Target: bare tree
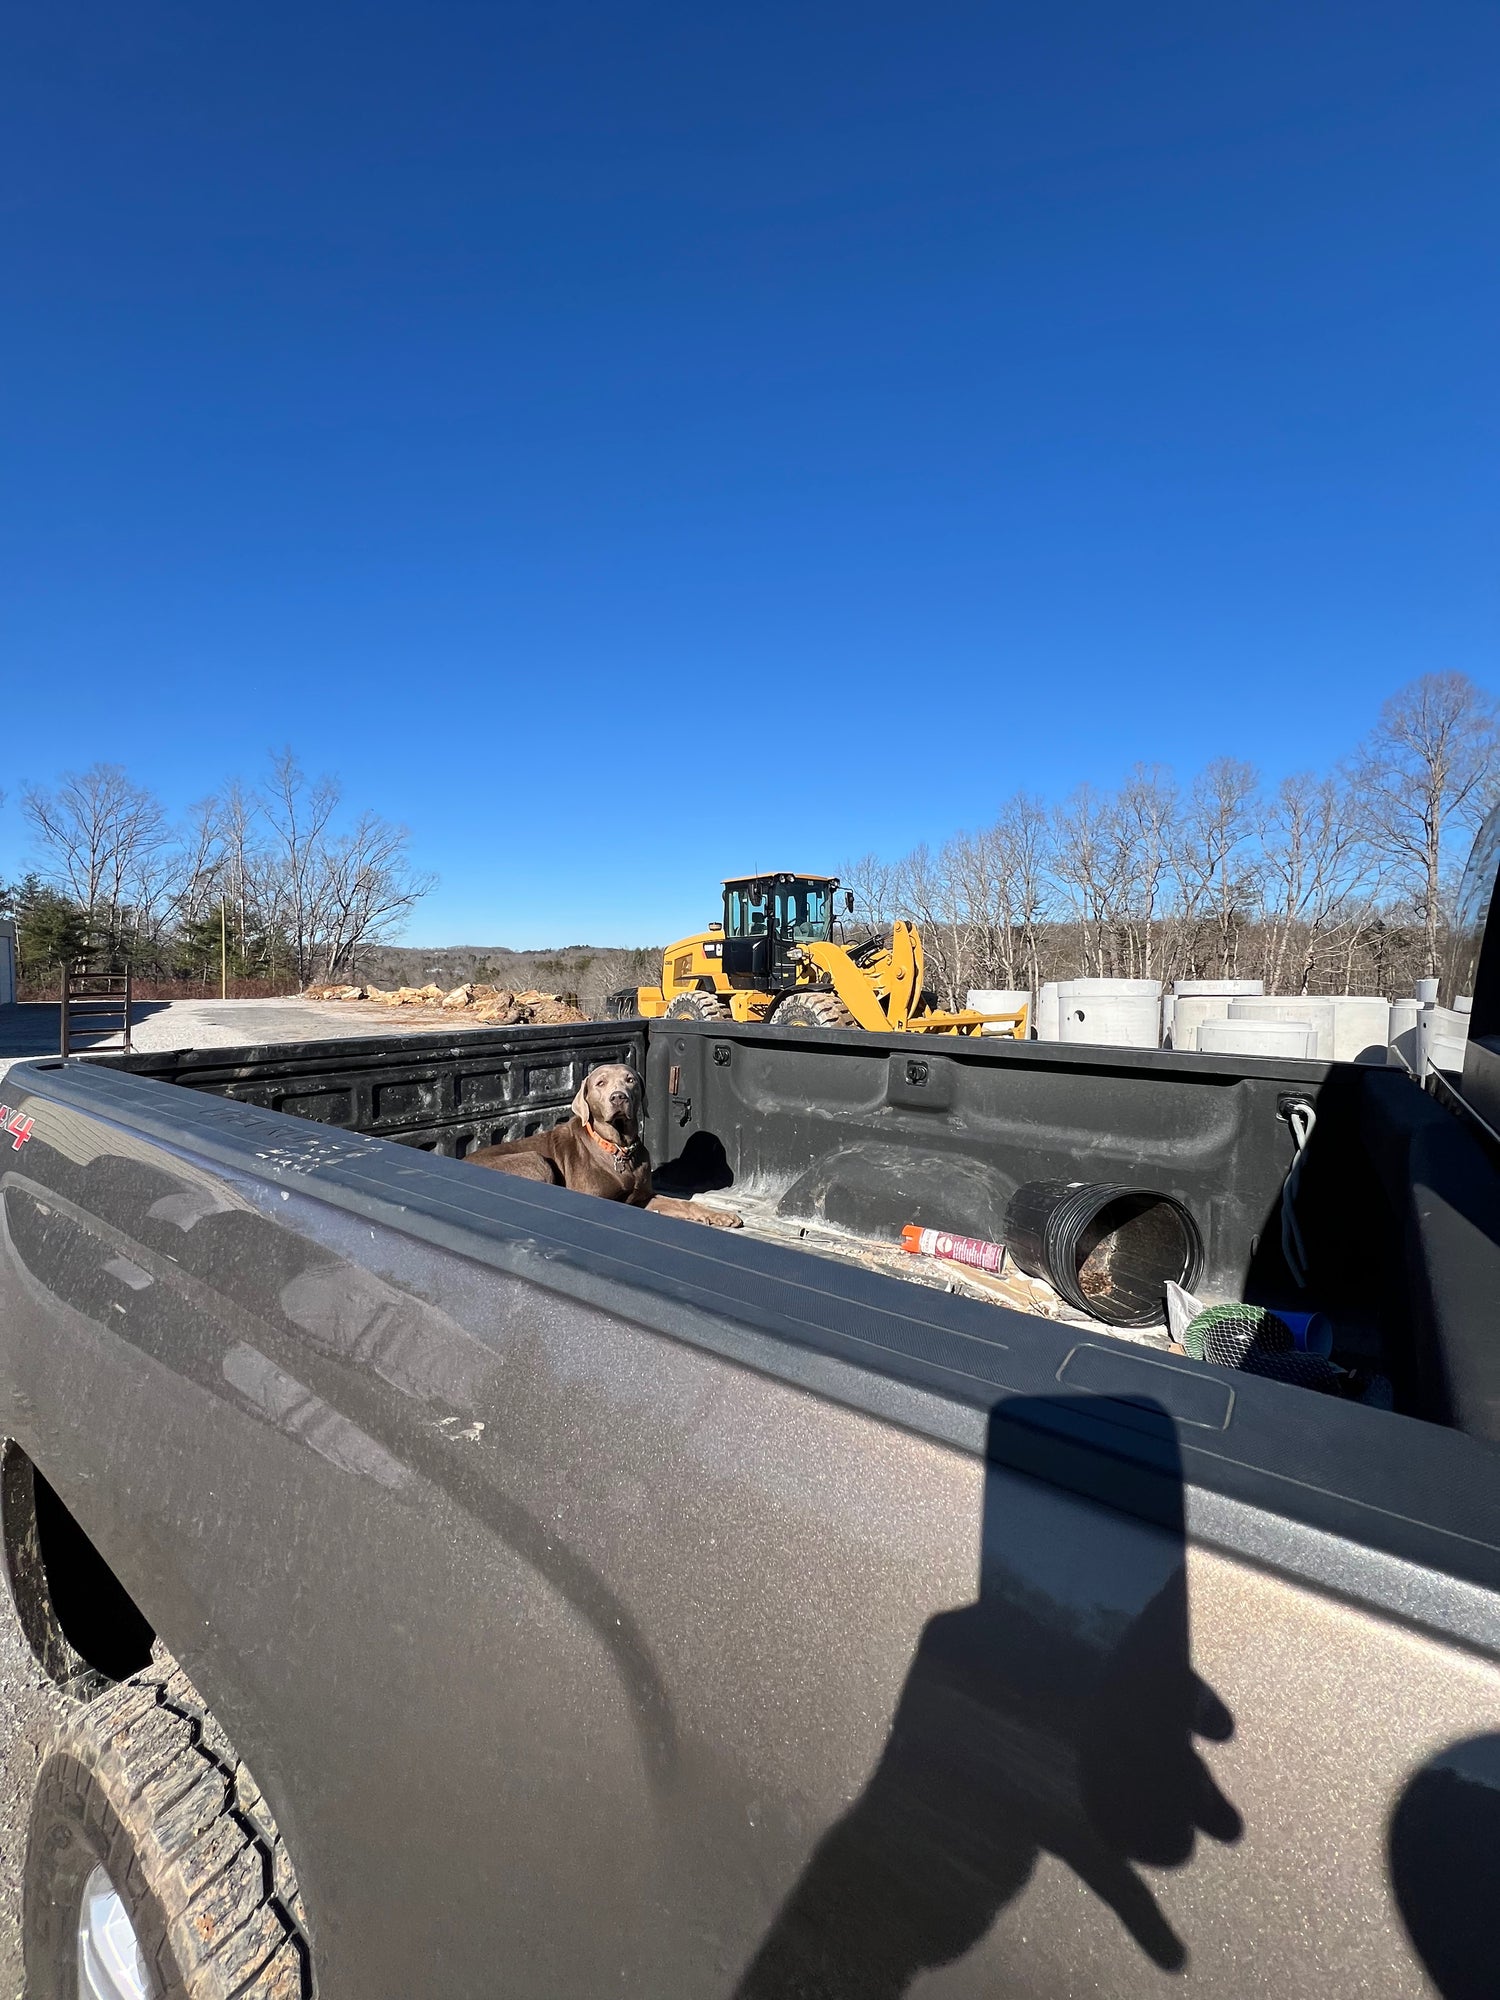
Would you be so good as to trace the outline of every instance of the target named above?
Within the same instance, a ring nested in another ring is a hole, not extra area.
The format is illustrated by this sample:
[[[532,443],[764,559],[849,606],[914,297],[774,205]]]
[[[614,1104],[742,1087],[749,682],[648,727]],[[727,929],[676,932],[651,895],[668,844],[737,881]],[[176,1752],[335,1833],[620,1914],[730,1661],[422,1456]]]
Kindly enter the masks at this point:
[[[1439,972],[1440,941],[1454,869],[1447,835],[1458,824],[1476,825],[1493,797],[1500,760],[1500,736],[1495,703],[1462,673],[1426,674],[1388,699],[1355,767],[1367,838],[1392,867],[1394,879],[1410,897],[1423,932],[1426,976]]]
[[[898,865],[894,893],[898,912],[914,919],[922,937],[926,962],[925,982],[929,989],[936,988],[949,1006],[957,1004],[956,996],[963,976],[965,914],[951,847],[936,857],[924,842],[907,854]]]
[[[1003,844],[991,828],[975,833],[962,832],[946,843],[938,859],[945,880],[945,897],[954,934],[954,988],[956,1005],[969,987],[1011,983],[1014,957],[1011,934],[1010,887]]]
[[[1358,811],[1347,787],[1338,780],[1301,772],[1283,780],[1257,815],[1261,866],[1262,973],[1269,992],[1283,991],[1283,979],[1293,977],[1298,992],[1309,992],[1318,959],[1334,950],[1342,956],[1344,990],[1348,990],[1354,956],[1372,911],[1377,878],[1372,853],[1364,837]]]
[[[1050,909],[1051,873],[1054,863],[1050,816],[1041,800],[1018,790],[1003,804],[990,835],[1002,847],[1012,941],[1006,986],[1036,988],[1040,983],[1039,930]]]
[[[223,891],[235,904],[238,934],[243,941],[252,934],[251,881],[261,871],[257,842],[259,805],[240,780],[234,779],[214,803],[222,857]],[[264,935],[265,925],[259,921],[262,912],[254,911],[255,927]]]
[[[1109,969],[1109,933],[1118,913],[1120,896],[1114,798],[1084,783],[1054,815],[1055,847],[1053,869],[1080,925],[1083,961],[1086,974],[1105,977]]]
[[[316,930],[313,945],[326,977],[334,980],[350,970],[357,951],[389,940],[407,914],[434,885],[436,877],[412,873],[406,855],[409,831],[366,811],[346,834],[328,844],[312,861]]]
[[[842,865],[839,871],[840,881],[855,894],[854,923],[872,931],[887,928],[896,913],[896,867],[872,853],[867,853]]]
[[[1113,875],[1121,890],[1120,915],[1126,977],[1162,977],[1159,929],[1168,897],[1178,829],[1179,797],[1176,783],[1163,767],[1138,765],[1128,775],[1116,801],[1112,817],[1116,859]]]
[[[283,921],[291,940],[298,985],[305,985],[312,974],[319,912],[317,907],[322,863],[329,824],[341,800],[338,783],[327,776],[310,782],[289,747],[273,756],[270,780],[259,804],[273,837],[277,880],[273,891],[277,922]]]
[[[1258,857],[1254,849],[1255,809],[1260,779],[1252,766],[1236,758],[1224,757],[1212,761],[1193,784],[1183,824],[1178,870],[1186,921],[1197,930],[1207,929],[1218,970],[1230,978],[1237,974],[1240,932],[1252,911],[1257,890]]]
[[[121,766],[98,763],[81,773],[64,773],[55,792],[31,785],[24,790],[24,812],[38,843],[43,874],[86,912],[90,927],[115,950],[122,944],[129,910],[143,885],[156,883],[173,836],[162,803],[153,793],[132,783]]]
[[[210,795],[193,803],[178,834],[177,859],[182,880],[180,894],[185,916],[197,916],[219,899],[226,862],[222,798]]]

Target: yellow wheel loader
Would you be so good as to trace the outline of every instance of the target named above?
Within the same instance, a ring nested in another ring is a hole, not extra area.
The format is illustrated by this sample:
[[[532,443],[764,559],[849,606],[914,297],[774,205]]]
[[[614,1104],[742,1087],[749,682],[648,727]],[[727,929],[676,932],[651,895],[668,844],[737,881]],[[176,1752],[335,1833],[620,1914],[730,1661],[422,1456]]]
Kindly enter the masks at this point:
[[[702,1021],[767,1021],[789,1026],[978,1035],[986,1028],[1024,1040],[1028,1030],[1028,1009],[997,1015],[936,1010],[924,994],[922,941],[915,925],[895,922],[888,942],[877,936],[852,946],[836,939],[836,877],[784,872],[726,879],[723,920],[666,948],[661,986],[625,989],[610,998],[610,1012]],[[854,910],[853,892],[844,891],[844,914]]]

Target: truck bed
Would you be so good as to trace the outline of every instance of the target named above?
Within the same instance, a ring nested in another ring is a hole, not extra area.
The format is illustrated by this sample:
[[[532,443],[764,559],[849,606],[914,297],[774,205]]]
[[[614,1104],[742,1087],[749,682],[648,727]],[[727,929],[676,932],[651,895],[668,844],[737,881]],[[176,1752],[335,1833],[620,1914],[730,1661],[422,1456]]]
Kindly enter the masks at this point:
[[[975,1040],[936,1045],[927,1038],[615,1021],[457,1037],[431,1036],[105,1058],[104,1065],[451,1158],[559,1123],[589,1067],[624,1060],[647,1076],[647,1133],[658,1189],[739,1213],[749,1235],[905,1282],[996,1303],[994,1289],[898,1250],[905,1223],[1002,1240],[1010,1195],[1029,1180],[1086,1180],[1157,1189],[1184,1202],[1205,1244],[1200,1297],[1329,1310],[1345,1361],[1388,1373],[1405,1408],[1450,1422],[1455,1414],[1432,1368],[1421,1369],[1379,1254],[1347,1254],[1387,1198],[1372,1183],[1357,1119],[1388,1104],[1451,1137],[1449,1120],[1393,1073],[1336,1074],[1332,1116],[1314,1149],[1303,1201],[1324,1254],[1308,1295],[1293,1282],[1281,1255],[1279,1202],[1294,1149],[1283,1106],[1294,1097],[1318,1106],[1333,1066]],[[1107,1328],[1077,1312],[1042,1281],[1019,1279],[1006,1305],[1143,1346],[1164,1346],[1164,1330]]]

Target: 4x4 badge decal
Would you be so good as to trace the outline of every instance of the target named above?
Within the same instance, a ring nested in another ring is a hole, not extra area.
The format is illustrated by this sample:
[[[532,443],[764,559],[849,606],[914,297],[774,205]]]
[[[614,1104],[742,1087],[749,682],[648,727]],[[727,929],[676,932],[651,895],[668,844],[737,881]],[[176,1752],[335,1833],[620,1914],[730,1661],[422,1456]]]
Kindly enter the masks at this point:
[[[11,1109],[8,1105],[0,1104],[0,1127],[12,1138],[13,1150],[19,1151],[32,1134],[34,1119]]]

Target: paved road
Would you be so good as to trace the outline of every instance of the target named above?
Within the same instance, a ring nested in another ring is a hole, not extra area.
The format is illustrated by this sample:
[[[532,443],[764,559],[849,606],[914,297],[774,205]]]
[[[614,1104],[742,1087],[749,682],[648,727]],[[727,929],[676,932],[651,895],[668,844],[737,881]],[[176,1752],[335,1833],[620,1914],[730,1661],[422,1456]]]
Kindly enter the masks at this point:
[[[38,1749],[61,1706],[50,1684],[35,1666],[19,1630],[7,1590],[0,1583],[0,2000],[23,2000],[19,1930],[21,1870],[30,1793],[38,1761]],[[445,1030],[449,1023],[374,1006],[289,1001],[210,1001],[141,1003],[134,1043],[139,1050],[238,1046],[272,1042]],[[0,1081],[15,1058],[56,1054],[58,1047],[58,1008],[47,1003],[0,1007]]]

